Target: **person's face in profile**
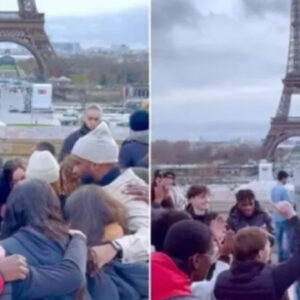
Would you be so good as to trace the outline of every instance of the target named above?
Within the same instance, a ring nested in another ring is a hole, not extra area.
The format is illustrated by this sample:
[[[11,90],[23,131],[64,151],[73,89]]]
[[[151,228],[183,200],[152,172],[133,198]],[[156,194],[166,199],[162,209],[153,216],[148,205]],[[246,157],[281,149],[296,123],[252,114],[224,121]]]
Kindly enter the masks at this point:
[[[19,169],[16,169],[13,173],[11,184],[11,186],[12,188],[21,181],[25,179],[25,171],[21,168],[17,168]]]

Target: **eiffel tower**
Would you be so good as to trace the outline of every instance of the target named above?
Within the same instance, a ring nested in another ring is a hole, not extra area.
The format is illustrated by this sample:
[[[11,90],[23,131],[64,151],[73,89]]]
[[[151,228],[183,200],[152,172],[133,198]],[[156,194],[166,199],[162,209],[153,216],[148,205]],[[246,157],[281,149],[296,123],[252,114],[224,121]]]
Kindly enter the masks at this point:
[[[44,14],[38,12],[35,0],[18,0],[18,6],[19,10],[14,12],[10,11],[0,11],[0,42],[11,42],[22,46],[29,50],[36,59],[39,69],[40,76],[44,79],[51,76],[59,76],[60,73],[56,56],[44,28],[45,20]]]
[[[291,0],[291,10],[290,33],[289,48],[286,75],[283,81],[283,89],[276,115],[271,121],[271,126],[266,138],[264,141],[262,148],[262,156],[270,161],[274,160],[274,156],[277,146],[282,142],[292,137],[300,136],[300,118],[290,118],[289,115],[292,96],[300,93],[300,0]]]

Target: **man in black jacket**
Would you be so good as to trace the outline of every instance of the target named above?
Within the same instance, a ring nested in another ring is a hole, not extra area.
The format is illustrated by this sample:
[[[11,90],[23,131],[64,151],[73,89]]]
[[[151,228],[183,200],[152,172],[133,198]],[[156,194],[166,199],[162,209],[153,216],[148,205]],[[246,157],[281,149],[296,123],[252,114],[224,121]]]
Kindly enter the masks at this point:
[[[217,280],[215,288],[215,296],[217,300],[282,300],[288,288],[299,279],[300,275],[300,241],[300,221],[290,203],[286,202],[282,202],[276,205],[278,213],[286,219],[295,231],[296,251],[288,260],[276,266],[272,266],[267,263],[270,259],[271,251],[270,243],[268,235],[266,231],[257,227],[249,227],[240,230],[235,238],[234,245],[234,261],[229,270],[220,274]]]
[[[78,139],[84,136],[88,133],[94,129],[100,124],[101,120],[101,118],[102,110],[100,106],[96,104],[91,105],[86,108],[83,118],[83,124],[81,128],[72,133],[64,140],[59,158],[59,163],[63,160],[66,155],[70,154],[74,146]]]
[[[227,222],[228,228],[236,232],[243,228],[253,226],[262,228],[266,230],[273,236],[274,234],[274,230],[271,218],[267,212],[262,208],[260,204],[255,198],[253,191],[249,189],[239,190],[236,195],[236,205],[234,205],[230,211],[229,216]]]

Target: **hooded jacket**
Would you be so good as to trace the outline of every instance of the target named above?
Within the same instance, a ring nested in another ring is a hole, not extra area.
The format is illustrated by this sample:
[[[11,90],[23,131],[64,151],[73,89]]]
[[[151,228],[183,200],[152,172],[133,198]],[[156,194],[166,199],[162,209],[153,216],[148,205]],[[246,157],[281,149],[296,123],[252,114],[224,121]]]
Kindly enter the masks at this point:
[[[2,241],[1,240],[1,245],[5,250],[7,255],[19,254],[25,257],[29,266],[30,266],[34,269],[29,280],[23,280],[16,281],[9,285],[5,286],[5,292],[4,290],[5,299],[20,300],[25,300],[37,299],[37,295],[39,300],[69,300],[74,299],[75,293],[74,282],[78,284],[77,289],[83,286],[84,279],[78,282],[78,274],[74,268],[72,273],[63,273],[58,270],[56,273],[60,286],[54,285],[50,282],[35,281],[43,278],[47,280],[45,273],[41,273],[39,278],[38,268],[41,267],[41,268],[45,267],[45,272],[47,272],[47,268],[52,266],[53,267],[58,266],[63,260],[69,242],[68,238],[60,244],[46,237],[42,234],[33,229],[25,226],[12,236]],[[80,264],[84,266],[86,265],[86,247],[83,252],[79,251],[83,249],[77,246],[78,255],[79,253],[85,261],[81,261]],[[43,295],[44,291],[40,290],[44,285],[48,285],[51,289],[50,297]],[[55,277],[55,272],[50,268],[50,273],[48,274]],[[61,269],[66,271],[66,265]],[[81,270],[83,277],[85,269]],[[75,258],[80,261],[80,256]],[[60,292],[64,289],[65,293]],[[72,252],[74,256],[74,247]],[[68,274],[68,277],[63,276]],[[10,294],[10,297],[6,296]]]
[[[300,268],[296,267],[300,265],[300,222],[298,217],[294,217],[289,221],[294,228],[296,233],[295,233],[297,249],[290,259],[276,266],[272,266],[255,261],[244,261],[246,262],[234,261],[229,270],[220,274],[217,280],[214,293],[217,300],[282,300],[286,291],[300,276]]]
[[[163,253],[156,252],[151,255],[151,300],[162,300],[183,299],[188,300],[197,299],[192,296],[191,287],[191,283],[188,277],[185,273],[180,270],[170,257]]]
[[[249,217],[247,217],[241,214],[236,205],[232,208],[229,214],[229,217],[227,221],[228,228],[236,232],[241,229],[246,227],[253,226],[263,228],[267,230],[270,234],[274,235],[274,229],[272,225],[272,220],[268,213],[263,210],[260,205],[258,201],[255,201],[255,207],[253,215]]]
[[[139,132],[131,131],[129,137],[122,144],[120,150],[119,157],[119,161],[121,168],[138,167],[143,167],[148,168],[148,162],[147,158],[149,138],[148,134],[148,130],[143,131],[137,131]]]
[[[92,277],[88,276],[88,290],[92,300],[137,300],[148,299],[148,265],[145,263],[124,264],[117,260],[115,260],[103,267],[99,272],[96,277]]]

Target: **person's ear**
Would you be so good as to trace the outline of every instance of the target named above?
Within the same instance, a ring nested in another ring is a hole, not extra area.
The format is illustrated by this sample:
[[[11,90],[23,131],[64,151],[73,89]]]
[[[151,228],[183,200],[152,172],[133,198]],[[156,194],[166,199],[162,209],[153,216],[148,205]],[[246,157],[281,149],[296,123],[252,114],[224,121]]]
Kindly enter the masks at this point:
[[[201,267],[203,260],[203,256],[199,254],[195,254],[192,258],[193,269],[197,270]]]
[[[265,258],[266,256],[265,249],[263,249],[259,251],[256,257],[256,259],[257,261],[265,263]]]
[[[210,260],[208,256],[199,254],[195,254],[195,255],[191,257],[189,261],[190,277],[191,281],[201,281],[205,279],[205,277],[206,277],[211,265]]]

